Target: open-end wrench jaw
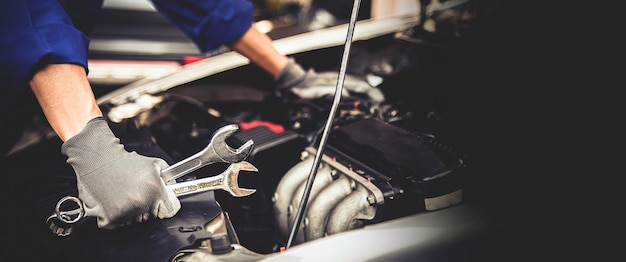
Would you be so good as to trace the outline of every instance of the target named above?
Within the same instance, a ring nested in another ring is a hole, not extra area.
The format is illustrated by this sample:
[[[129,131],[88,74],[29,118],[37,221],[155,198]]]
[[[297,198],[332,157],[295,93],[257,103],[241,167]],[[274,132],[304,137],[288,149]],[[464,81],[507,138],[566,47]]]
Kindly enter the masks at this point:
[[[162,170],[160,175],[166,184],[176,183],[176,179],[209,164],[218,162],[231,163],[235,163],[240,162],[247,158],[253,149],[253,141],[249,140],[237,149],[233,148],[226,143],[227,138],[239,129],[237,124],[231,124],[222,127],[215,131],[208,146],[199,152],[185,159]]]
[[[236,197],[242,197],[247,196],[253,194],[256,190],[254,189],[240,188],[238,184],[238,176],[240,171],[252,171],[257,172],[258,170],[255,166],[245,161],[243,161],[238,163],[230,165],[226,172],[227,172],[225,177],[226,181],[224,184],[227,185],[227,188],[223,188],[227,191],[232,195]]]
[[[239,147],[240,148],[235,149],[226,144],[224,146],[212,147],[218,157],[219,156],[222,161],[220,162],[230,163],[234,163],[239,162],[245,159],[252,152],[254,144],[252,140],[248,140],[248,141]]]
[[[256,190],[254,189],[240,188],[238,184],[238,178],[240,171],[258,171],[258,169],[250,163],[245,161],[235,163],[231,164],[228,168],[218,175],[167,185],[169,189],[173,190],[177,197],[220,189],[228,192],[235,197],[244,197],[253,194]]]
[[[240,162],[246,158],[247,158],[253,149],[254,144],[252,140],[249,140],[245,143],[236,149],[227,144],[226,140],[239,129],[237,124],[231,124],[222,127],[215,131],[213,135],[209,144],[203,151],[209,150],[213,150],[213,154],[206,154],[206,152],[199,153],[206,156],[217,156],[220,160],[219,162],[232,163]],[[218,162],[213,159],[204,159],[207,160],[212,160],[212,162]]]

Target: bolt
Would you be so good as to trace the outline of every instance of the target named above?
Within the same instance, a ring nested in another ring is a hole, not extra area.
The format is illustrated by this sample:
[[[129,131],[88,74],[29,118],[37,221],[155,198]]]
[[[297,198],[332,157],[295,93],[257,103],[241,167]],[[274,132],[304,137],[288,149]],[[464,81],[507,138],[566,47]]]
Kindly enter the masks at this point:
[[[374,195],[371,195],[371,194],[367,196],[367,200],[370,205],[374,205],[376,203],[376,199],[375,199]]]
[[[356,189],[357,186],[355,181],[354,180],[350,180],[350,184],[349,185],[352,190]]]
[[[308,156],[309,158],[309,153],[308,151],[305,151],[301,152],[301,154],[300,159],[303,160],[307,158]]]

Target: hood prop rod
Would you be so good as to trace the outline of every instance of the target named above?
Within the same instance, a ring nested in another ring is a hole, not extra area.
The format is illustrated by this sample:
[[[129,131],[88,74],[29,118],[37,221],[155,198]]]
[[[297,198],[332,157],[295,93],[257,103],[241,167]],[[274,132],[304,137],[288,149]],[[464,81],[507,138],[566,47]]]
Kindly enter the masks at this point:
[[[302,199],[298,208],[290,234],[286,245],[286,249],[290,247],[297,233],[303,218],[303,216],[312,187],[322,156],[329,133],[339,104],[342,96],[343,86],[345,78],[347,63],[350,50],[359,8],[361,0],[355,0],[354,2],[348,27],[347,36],[345,43],[344,48],[339,75],[336,86],[333,103],[330,110],[314,160],[313,164],[306,182],[306,186],[303,192]]]

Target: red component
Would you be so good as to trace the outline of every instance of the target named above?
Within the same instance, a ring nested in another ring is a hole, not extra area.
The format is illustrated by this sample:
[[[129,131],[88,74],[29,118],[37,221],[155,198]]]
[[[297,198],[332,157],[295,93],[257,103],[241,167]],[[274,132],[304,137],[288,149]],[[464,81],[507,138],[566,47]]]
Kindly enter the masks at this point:
[[[183,59],[183,65],[190,64],[204,59],[207,57],[199,56],[185,56]]]
[[[263,126],[267,128],[274,133],[281,133],[285,131],[283,126],[273,123],[265,121],[257,120],[253,120],[255,121],[247,122],[243,122],[239,123],[239,126],[241,130],[246,130],[254,128],[259,126]]]

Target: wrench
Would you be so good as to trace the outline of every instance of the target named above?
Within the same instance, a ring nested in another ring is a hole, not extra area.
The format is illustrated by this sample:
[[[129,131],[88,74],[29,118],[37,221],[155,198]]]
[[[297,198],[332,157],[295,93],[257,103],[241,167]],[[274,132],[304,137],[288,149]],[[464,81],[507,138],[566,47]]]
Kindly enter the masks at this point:
[[[225,190],[235,197],[242,197],[250,195],[257,191],[254,189],[240,188],[238,185],[238,176],[240,171],[259,171],[256,167],[250,163],[245,161],[230,164],[228,168],[219,175],[167,185],[169,189],[173,190],[177,197],[219,189]],[[72,224],[76,223],[85,216],[83,204],[79,198],[68,196],[60,200],[57,204],[54,212],[46,221],[52,232],[60,236],[68,236],[72,231]],[[62,211],[61,206],[65,203],[73,203],[79,207],[71,210]]]
[[[225,171],[218,175],[189,181],[182,182],[166,186],[173,190],[177,197],[218,189],[224,190],[236,197],[248,196],[256,191],[255,189],[240,188],[238,185],[238,175],[240,170],[249,171],[258,171],[257,168],[248,162],[242,161],[243,162],[232,163]]]
[[[236,196],[245,196],[254,193],[255,190],[238,188],[236,178],[239,170],[257,171],[256,167],[245,161],[248,166],[242,164],[232,165],[239,162],[240,162],[250,154],[253,148],[253,141],[249,140],[237,149],[232,148],[226,142],[226,138],[238,130],[238,125],[232,124],[220,128],[214,133],[209,144],[206,148],[199,152],[162,170],[160,176],[167,185],[176,185],[176,179],[207,165],[218,162],[230,163],[231,166],[221,174],[229,174],[226,172],[235,172],[234,177],[231,175],[222,175],[227,178],[226,185],[235,187],[225,188],[225,190]],[[84,217],[84,212],[81,199],[73,197],[66,197],[57,202],[53,219],[48,221],[59,220],[64,223],[72,224]],[[62,212],[59,207],[67,201],[74,202],[79,206],[75,211],[79,213],[78,217],[69,218],[66,213],[67,211]],[[202,182],[196,181],[195,187],[207,187],[207,184],[197,184]],[[188,188],[194,187],[189,183],[187,183]],[[51,228],[54,231],[55,226],[51,224]],[[205,190],[197,192],[204,192]]]
[[[207,147],[201,151],[185,159],[166,168],[161,171],[161,177],[166,184],[170,185],[176,183],[176,179],[196,170],[209,164],[218,162],[233,163],[239,162],[245,159],[251,152],[253,148],[253,141],[249,140],[243,145],[236,149],[234,149],[226,143],[226,138],[238,130],[238,126],[236,124],[232,124],[220,128],[216,131]]]

